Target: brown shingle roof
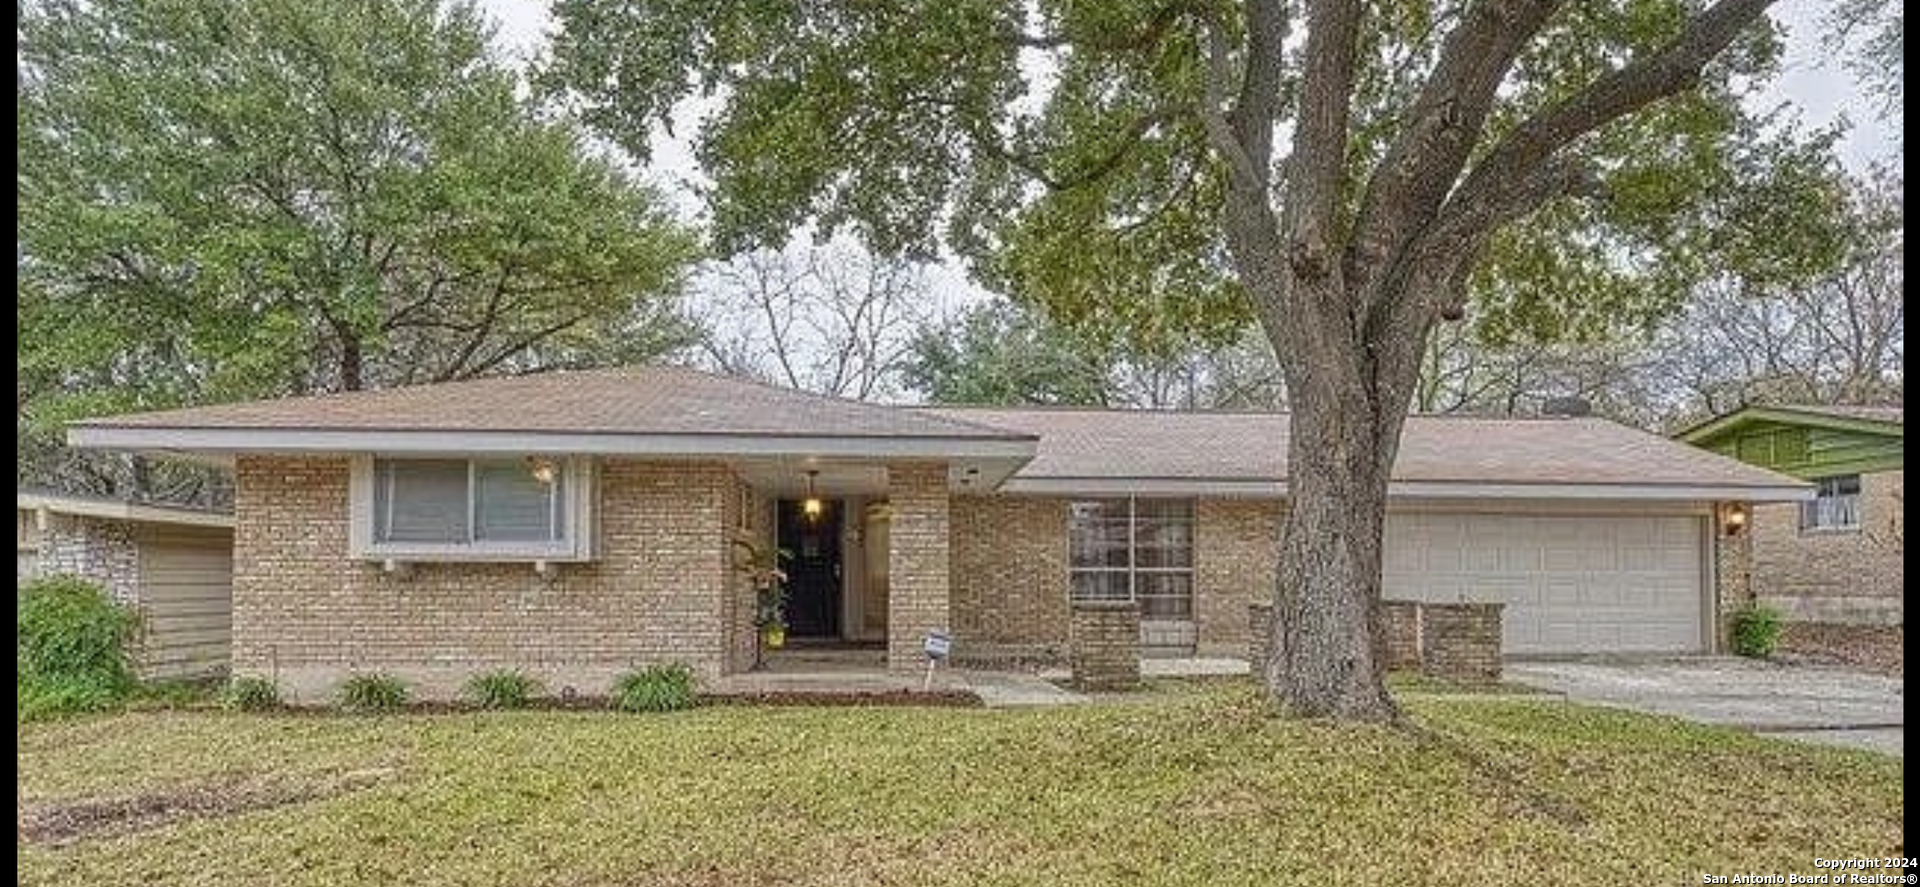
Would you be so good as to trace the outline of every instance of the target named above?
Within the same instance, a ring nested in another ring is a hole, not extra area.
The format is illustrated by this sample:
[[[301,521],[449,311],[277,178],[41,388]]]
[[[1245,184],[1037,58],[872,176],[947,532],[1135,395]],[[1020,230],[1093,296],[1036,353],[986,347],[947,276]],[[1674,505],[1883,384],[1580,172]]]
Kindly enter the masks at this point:
[[[229,404],[108,417],[77,423],[82,426],[147,429],[375,430],[545,432],[624,434],[756,435],[968,439],[1019,439],[1019,433],[913,411],[817,395],[683,368],[646,366],[571,372],[554,372],[350,393]]]
[[[1408,419],[1393,477],[1398,482],[1692,486],[1796,486],[1794,479],[1600,418],[1481,418],[1416,415]],[[1285,444],[1289,419],[1287,414],[1049,409],[927,408],[923,412],[1039,435],[1037,456],[1016,474],[1015,478],[1155,478],[1190,480],[1273,481],[1287,478]]]

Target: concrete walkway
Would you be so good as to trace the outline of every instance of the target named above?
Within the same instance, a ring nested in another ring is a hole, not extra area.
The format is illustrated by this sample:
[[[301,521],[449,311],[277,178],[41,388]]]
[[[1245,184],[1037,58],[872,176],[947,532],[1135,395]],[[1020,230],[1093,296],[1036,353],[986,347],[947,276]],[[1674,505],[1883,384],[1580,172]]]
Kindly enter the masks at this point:
[[[1016,672],[988,671],[965,671],[960,673],[962,679],[987,707],[996,708],[1065,705],[1092,702],[1093,697],[1066,689],[1039,674]]]
[[[1902,679],[1829,667],[1790,666],[1743,658],[1701,658],[1636,662],[1618,661],[1507,662],[1505,679],[1565,694],[1570,700],[1682,717],[1701,722],[1736,727],[1779,738],[1867,749],[1903,757],[1904,709]]]

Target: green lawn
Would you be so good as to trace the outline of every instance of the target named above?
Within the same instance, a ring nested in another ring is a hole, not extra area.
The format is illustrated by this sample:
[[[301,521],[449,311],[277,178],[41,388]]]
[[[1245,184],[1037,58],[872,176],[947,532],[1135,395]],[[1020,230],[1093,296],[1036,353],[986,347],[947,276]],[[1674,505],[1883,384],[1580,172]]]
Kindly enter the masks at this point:
[[[575,885],[888,884],[1065,884],[1700,883],[1702,874],[1813,872],[1814,857],[1886,856],[1901,848],[1902,763],[1868,753],[1794,745],[1666,720],[1543,700],[1408,698],[1416,730],[1293,722],[1270,718],[1247,685],[1222,685],[1134,704],[1047,710],[715,708],[658,716],[555,712],[379,717],[146,712],[18,726],[21,821],[71,821],[104,831],[56,845],[20,839],[20,884],[528,884]],[[129,832],[99,801],[131,798],[150,815],[169,797],[198,811]]]

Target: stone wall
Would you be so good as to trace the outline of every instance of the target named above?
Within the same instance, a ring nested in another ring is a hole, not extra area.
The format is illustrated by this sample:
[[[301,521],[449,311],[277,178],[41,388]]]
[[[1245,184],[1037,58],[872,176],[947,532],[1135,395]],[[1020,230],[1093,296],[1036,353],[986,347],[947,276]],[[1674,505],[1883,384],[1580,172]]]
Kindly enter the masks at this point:
[[[891,669],[918,669],[925,665],[923,638],[930,630],[950,630],[950,514],[946,464],[942,463],[897,463],[888,465],[889,541],[889,581],[887,661]]]
[[[1501,603],[1431,603],[1391,600],[1381,602],[1381,634],[1376,648],[1388,670],[1418,669],[1421,673],[1467,683],[1497,683],[1501,673]],[[1271,624],[1271,604],[1259,601],[1248,607],[1247,656],[1257,676],[1268,652],[1268,632],[1260,629]]]
[[[1756,506],[1750,523],[1753,592],[1759,600],[1782,609],[1791,620],[1859,624],[1902,624],[1904,580],[1901,537],[1903,529],[1903,470],[1862,474],[1860,528],[1851,530],[1800,530],[1798,502]]]
[[[132,526],[128,522],[70,515],[51,515],[45,530],[39,537],[36,570],[38,575],[73,575],[101,585],[115,600],[131,605],[140,603],[140,575],[139,552]]]
[[[1132,602],[1111,601],[1093,602],[1075,602],[1071,608],[1069,655],[1073,684],[1080,689],[1095,691],[1117,691],[1137,687],[1140,676],[1140,621],[1138,605]]]
[[[968,665],[997,667],[1064,662],[1069,631],[1068,500],[1059,499],[997,496],[956,496],[952,501],[951,591],[955,662]]]
[[[448,698],[475,672],[504,667],[524,668],[554,692],[605,693],[618,674],[644,663],[682,662],[706,680],[728,668],[729,498],[737,494],[737,480],[723,464],[607,461],[597,471],[597,558],[590,563],[562,564],[551,578],[538,576],[528,563],[423,563],[396,575],[349,556],[349,460],[343,457],[243,457],[236,461],[233,671],[274,679],[294,701],[326,699],[344,677],[355,672],[384,671],[409,682],[421,698]]]

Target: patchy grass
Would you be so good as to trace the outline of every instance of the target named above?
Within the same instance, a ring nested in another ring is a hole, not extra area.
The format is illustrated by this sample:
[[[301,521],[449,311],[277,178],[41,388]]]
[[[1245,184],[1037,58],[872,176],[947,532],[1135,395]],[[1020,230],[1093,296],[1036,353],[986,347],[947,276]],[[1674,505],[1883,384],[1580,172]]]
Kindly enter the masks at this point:
[[[638,719],[604,712],[492,712],[374,719],[146,711],[17,727],[21,813],[69,809],[97,819],[168,806],[151,798],[197,797],[184,814],[100,829],[62,846],[21,838],[17,859],[20,884],[543,884],[626,885],[829,884],[1337,884],[1420,883],[1700,883],[1702,873],[1811,872],[1814,856],[1888,856],[1901,849],[1902,762],[1868,753],[1789,744],[1671,720],[1561,703],[1489,698],[1406,698],[1410,727],[1352,727],[1274,719],[1244,682],[1130,704],[1042,710],[711,707]],[[382,774],[340,792],[322,790],[357,772]],[[241,796],[227,805],[205,797],[225,790]]]

